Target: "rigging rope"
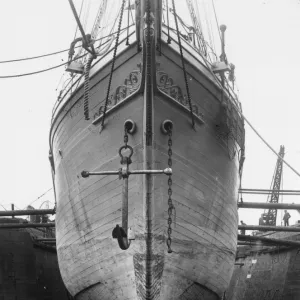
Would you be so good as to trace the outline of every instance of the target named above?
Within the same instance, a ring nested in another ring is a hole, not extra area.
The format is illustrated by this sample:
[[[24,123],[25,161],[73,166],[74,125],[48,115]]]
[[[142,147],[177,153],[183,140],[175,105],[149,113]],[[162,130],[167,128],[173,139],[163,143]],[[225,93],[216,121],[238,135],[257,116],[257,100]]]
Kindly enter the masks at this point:
[[[176,11],[175,2],[176,1],[172,0],[173,6],[174,16],[176,27],[177,34],[179,47],[181,59],[185,82],[188,100],[190,111],[192,123],[192,127],[195,128],[195,124],[194,115],[192,109],[191,99],[189,87],[187,77],[184,60],[181,42],[178,26],[177,16]]]
[[[70,61],[68,62],[65,62],[61,64],[57,65],[56,66],[41,70],[28,73],[13,75],[4,76],[0,76],[0,79],[14,78],[27,76],[41,73],[58,68],[65,65],[69,63]],[[71,61],[74,61],[78,59],[79,58],[86,56],[88,54],[83,54],[83,55],[79,57],[72,60]]]
[[[290,168],[294,173],[300,177],[300,173],[296,170],[284,159],[278,154],[277,153],[257,131],[247,119],[243,113],[242,112],[241,108],[235,103],[233,101],[230,97],[229,99],[236,108],[238,112],[240,115],[255,133],[276,156],[282,160],[284,164]],[[215,79],[220,88],[223,89],[223,88],[218,78],[213,72],[208,63],[207,59],[199,52],[199,54],[202,58],[207,68]],[[237,98],[236,94],[235,93],[230,86],[229,87],[233,93],[236,97]]]
[[[85,120],[89,120],[89,82],[90,82],[89,78],[89,74],[91,66],[92,60],[93,62],[94,56],[92,55],[90,55],[84,69],[84,78],[85,76],[84,84],[84,112]]]
[[[54,188],[51,188],[49,189],[38,197],[24,208],[25,210],[27,206],[29,206],[41,198],[46,194]]]
[[[111,85],[112,77],[113,74],[116,57],[117,52],[118,44],[121,28],[123,14],[125,2],[125,0],[123,0],[121,8],[119,21],[117,33],[114,50],[112,61],[111,68],[108,85],[107,90],[106,98],[104,108],[101,126],[100,132],[104,127],[104,124],[107,108],[109,97]]]
[[[5,63],[7,63],[16,62],[29,60],[41,58],[58,54],[69,51],[71,49],[69,48],[55,52],[41,55],[31,57],[15,59],[10,60],[0,61],[0,64]],[[115,31],[101,38],[95,40],[95,42],[109,37],[117,33],[117,31]],[[79,45],[77,46],[76,46],[73,48],[78,48],[83,46]],[[121,29],[122,31],[127,29],[127,27],[125,27]],[[131,27],[135,24],[132,24],[128,27]]]

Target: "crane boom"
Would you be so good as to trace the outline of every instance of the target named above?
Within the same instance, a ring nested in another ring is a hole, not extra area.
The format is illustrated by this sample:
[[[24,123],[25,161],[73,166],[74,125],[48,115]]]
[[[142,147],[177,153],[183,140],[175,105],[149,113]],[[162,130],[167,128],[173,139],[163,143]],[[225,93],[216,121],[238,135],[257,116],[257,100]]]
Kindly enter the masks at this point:
[[[280,190],[282,174],[283,160],[278,157],[275,170],[275,174],[273,180],[273,184],[271,196],[268,200],[269,203],[278,203],[279,201]],[[278,209],[268,209],[270,210],[264,212],[264,215],[265,225],[276,226],[277,210]],[[285,153],[284,152],[285,149],[283,145],[280,146],[279,157],[283,158]]]

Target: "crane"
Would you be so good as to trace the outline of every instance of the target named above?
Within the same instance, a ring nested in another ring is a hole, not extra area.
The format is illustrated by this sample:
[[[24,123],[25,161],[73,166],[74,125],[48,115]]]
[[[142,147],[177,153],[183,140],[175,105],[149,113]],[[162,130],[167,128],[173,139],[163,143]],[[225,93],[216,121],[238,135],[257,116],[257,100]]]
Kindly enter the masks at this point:
[[[267,202],[272,203],[278,203],[279,201],[279,195],[281,183],[283,162],[281,158],[282,158],[283,158],[285,153],[284,151],[285,149],[283,145],[281,145],[280,148],[279,154],[280,158],[278,157],[276,165],[274,174],[271,185],[272,187],[271,197],[268,196]],[[265,225],[276,226],[277,209],[269,209],[265,210],[263,216],[263,220],[265,221]]]

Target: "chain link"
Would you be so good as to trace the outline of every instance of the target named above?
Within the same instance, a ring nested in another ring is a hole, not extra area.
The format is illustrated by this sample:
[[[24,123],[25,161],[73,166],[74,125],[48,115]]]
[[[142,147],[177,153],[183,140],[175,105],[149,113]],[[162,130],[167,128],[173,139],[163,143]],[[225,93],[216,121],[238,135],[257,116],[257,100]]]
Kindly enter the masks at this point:
[[[127,146],[128,142],[128,130],[126,126],[124,126],[124,141],[125,149],[127,149],[128,145]]]
[[[172,238],[171,240],[172,229],[171,224],[172,226],[172,217],[173,209],[175,209],[175,208],[172,202],[172,175],[169,175],[168,182],[168,228],[167,232],[168,234],[167,243],[168,249],[168,253],[172,253],[173,252],[171,248]],[[170,128],[168,132],[169,137],[168,142],[168,167],[171,168],[172,168],[172,131]]]

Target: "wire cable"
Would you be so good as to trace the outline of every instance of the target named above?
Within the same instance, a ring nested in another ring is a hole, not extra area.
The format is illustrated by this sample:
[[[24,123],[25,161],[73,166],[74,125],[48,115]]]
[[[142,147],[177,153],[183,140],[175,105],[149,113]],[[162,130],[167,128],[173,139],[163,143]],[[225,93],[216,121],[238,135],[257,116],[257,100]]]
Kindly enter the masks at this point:
[[[28,206],[33,204],[35,202],[41,198],[46,194],[54,188],[51,188],[49,189],[38,197],[24,208],[24,209]]]
[[[19,74],[13,75],[0,76],[0,79],[16,78],[21,77],[33,75],[49,71],[60,67],[65,65],[69,63],[70,61],[68,62],[65,62],[61,64],[45,69],[28,73]],[[73,61],[78,59],[87,55],[88,54],[85,54],[72,60],[71,61]]]
[[[3,210],[7,211],[7,210],[1,203],[0,205],[5,209]]]
[[[66,50],[62,50],[55,52],[47,54],[41,55],[30,57],[17,59],[2,61],[0,61],[0,64],[7,63],[23,61],[30,60],[34,59],[41,58],[54,55],[59,54],[70,50],[68,49],[64,49]],[[76,46],[79,47],[81,46]]]
[[[15,59],[10,60],[0,61],[0,64],[7,63],[17,62],[22,61],[31,60],[41,58],[58,54],[69,51],[71,49],[67,48],[69,49],[66,49],[58,51],[51,53],[41,55],[30,57]],[[97,41],[98,41],[109,37],[117,33],[117,31],[115,31],[101,38],[94,40]],[[124,28],[123,27],[121,31],[128,29],[127,28],[127,27]],[[82,46],[81,45],[79,45],[74,48],[78,48]],[[132,27],[134,24],[132,24],[128,27]]]

